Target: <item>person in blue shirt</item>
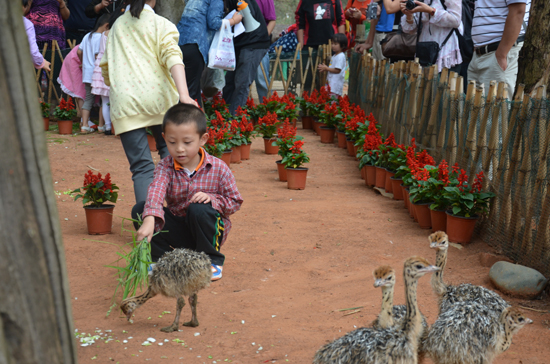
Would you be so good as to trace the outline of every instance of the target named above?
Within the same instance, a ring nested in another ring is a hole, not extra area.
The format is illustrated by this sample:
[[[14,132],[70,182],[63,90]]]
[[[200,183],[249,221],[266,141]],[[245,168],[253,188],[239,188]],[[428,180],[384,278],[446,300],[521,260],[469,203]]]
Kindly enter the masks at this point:
[[[183,54],[183,60],[185,67],[186,79],[190,97],[198,102],[202,107],[200,80],[207,61],[208,53],[215,32],[221,28],[222,22],[224,15],[224,4],[223,0],[188,0],[180,21],[176,26],[180,34],[179,43],[180,48]],[[235,25],[241,21],[242,17],[237,11],[229,21],[231,26]]]

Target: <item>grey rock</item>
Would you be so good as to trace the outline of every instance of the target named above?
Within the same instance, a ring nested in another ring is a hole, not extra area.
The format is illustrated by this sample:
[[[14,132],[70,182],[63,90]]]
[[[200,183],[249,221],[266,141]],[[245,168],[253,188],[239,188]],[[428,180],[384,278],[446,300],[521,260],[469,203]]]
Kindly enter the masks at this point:
[[[524,266],[503,261],[499,261],[492,266],[489,273],[490,279],[497,289],[508,295],[525,298],[534,298],[540,294],[545,287],[548,281],[541,273],[534,269]]]

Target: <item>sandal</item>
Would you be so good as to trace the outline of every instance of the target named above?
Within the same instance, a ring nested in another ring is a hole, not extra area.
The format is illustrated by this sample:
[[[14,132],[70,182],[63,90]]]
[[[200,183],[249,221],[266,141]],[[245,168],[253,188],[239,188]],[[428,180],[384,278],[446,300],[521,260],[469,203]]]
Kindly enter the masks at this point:
[[[86,134],[94,132],[95,131],[91,128],[86,126],[82,126],[80,131],[82,134]]]
[[[212,276],[211,281],[216,281],[222,278],[222,272],[223,266],[220,266],[212,264]]]

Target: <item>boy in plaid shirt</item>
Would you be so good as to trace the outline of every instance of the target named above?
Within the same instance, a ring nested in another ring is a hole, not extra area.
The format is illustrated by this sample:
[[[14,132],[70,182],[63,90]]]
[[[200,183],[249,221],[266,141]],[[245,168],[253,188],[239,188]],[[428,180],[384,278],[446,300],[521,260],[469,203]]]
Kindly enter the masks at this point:
[[[237,188],[234,176],[228,166],[221,160],[208,154],[203,147],[209,137],[206,131],[206,116],[198,107],[188,104],[177,104],[166,112],[163,122],[163,134],[170,155],[159,162],[155,169],[153,182],[149,186],[146,201],[136,204],[132,210],[132,216],[135,220],[140,213],[144,222],[137,232],[137,239],[142,241],[146,236],[151,245],[152,261],[156,262],[166,252],[178,248],[185,248],[200,252],[205,252],[211,259],[213,275],[212,281],[220,279],[225,256],[220,253],[220,247],[224,243],[231,228],[229,216],[239,210],[243,200]],[[167,230],[154,236],[154,231]],[[166,207],[162,206],[166,200]]]

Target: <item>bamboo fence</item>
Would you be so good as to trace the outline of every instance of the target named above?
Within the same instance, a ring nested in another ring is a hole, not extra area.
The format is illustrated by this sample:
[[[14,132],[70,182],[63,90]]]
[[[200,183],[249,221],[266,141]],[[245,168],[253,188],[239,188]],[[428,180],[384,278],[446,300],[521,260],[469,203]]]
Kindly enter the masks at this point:
[[[550,274],[550,157],[550,103],[546,96],[545,86],[540,86],[533,97],[524,94],[523,86],[519,86],[513,101],[507,93],[503,83],[492,82],[487,90],[470,80],[464,95],[462,77],[444,68],[439,74],[436,66],[423,68],[413,61],[390,64],[385,61],[376,61],[369,55],[353,54],[351,58],[348,95],[351,101],[360,104],[367,113],[371,112],[382,125],[382,131],[386,136],[393,132],[398,143],[410,143],[414,137],[419,148],[428,150],[438,163],[444,158],[451,165],[456,162],[469,174],[471,183],[477,172],[483,171],[486,177],[484,188],[496,193],[496,197],[492,200],[489,213],[479,221],[476,232],[481,238],[518,263],[533,267],[546,275]]]

